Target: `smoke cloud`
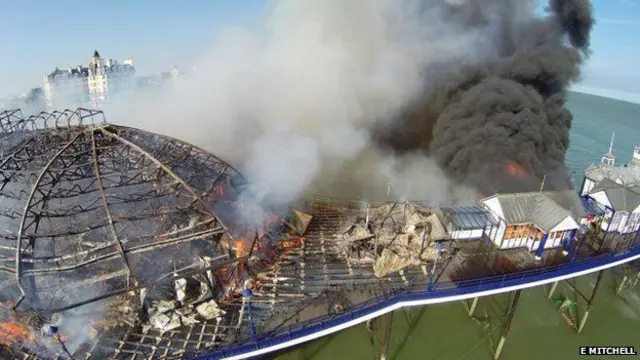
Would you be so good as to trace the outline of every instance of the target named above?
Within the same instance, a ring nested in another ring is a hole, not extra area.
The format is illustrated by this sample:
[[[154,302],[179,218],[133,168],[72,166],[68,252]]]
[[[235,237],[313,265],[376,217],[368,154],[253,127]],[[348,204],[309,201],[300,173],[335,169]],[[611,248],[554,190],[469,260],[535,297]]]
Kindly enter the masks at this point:
[[[438,81],[429,83],[424,95],[412,104],[399,120],[399,125],[381,135],[381,142],[399,153],[421,151],[430,155],[456,179],[476,186],[486,193],[536,190],[540,185],[540,179],[545,178],[545,189],[562,189],[571,187],[569,176],[564,164],[572,118],[570,112],[564,107],[566,87],[579,78],[581,65],[589,51],[589,34],[594,22],[588,0],[552,0],[549,5],[550,16],[544,18],[524,17],[531,4],[525,1],[485,1],[461,2],[451,5],[449,17],[458,17],[461,12],[466,14],[466,29],[481,28],[495,20],[496,57],[486,62],[442,72]],[[523,170],[519,177],[504,171],[511,166],[517,166]],[[498,11],[486,11],[497,7]],[[501,14],[497,19],[492,14]]]
[[[273,202],[286,203],[308,193],[372,200],[386,198],[435,201],[453,198],[469,199],[481,193],[527,189],[547,174],[549,186],[564,186],[567,176],[563,165],[572,115],[564,108],[564,88],[579,77],[579,67],[587,52],[592,18],[588,1],[552,0],[548,17],[540,19],[534,15],[536,1],[468,0],[377,0],[356,2],[345,0],[300,1],[286,0],[273,2],[262,22],[252,29],[227,29],[221,32],[209,52],[195,64],[195,72],[170,89],[123,97],[106,108],[109,121],[140,127],[193,142],[232,162]],[[506,162],[515,162],[527,172],[527,177],[515,180],[503,171]]]

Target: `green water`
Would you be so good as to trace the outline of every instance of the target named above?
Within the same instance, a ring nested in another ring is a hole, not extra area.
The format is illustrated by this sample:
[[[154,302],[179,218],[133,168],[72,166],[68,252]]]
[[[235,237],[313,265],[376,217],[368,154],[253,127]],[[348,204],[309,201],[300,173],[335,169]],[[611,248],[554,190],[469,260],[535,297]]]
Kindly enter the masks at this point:
[[[586,300],[580,298],[567,286],[561,283],[550,301],[547,297],[549,286],[523,290],[500,359],[505,360],[565,360],[585,358],[578,355],[578,347],[582,345],[633,345],[640,352],[640,289],[628,290],[617,296],[615,289],[618,279],[610,272],[605,272],[585,327],[580,334],[566,323],[553,301],[563,297],[576,301],[576,313],[567,314],[571,317],[582,317],[586,308]],[[402,310],[394,313],[387,355],[388,360],[491,360],[503,329],[503,321],[509,308],[511,293],[481,299],[474,313],[479,319],[470,318],[465,304],[459,302]],[[634,146],[640,144],[640,105],[633,104],[589,95],[572,93],[568,105],[575,117],[571,134],[571,146],[567,155],[567,165],[574,173],[574,180],[578,187],[582,181],[582,173],[585,167],[600,160],[601,155],[607,151],[612,132],[616,133],[614,150],[619,164],[630,160]],[[343,360],[380,359],[382,334],[389,314],[374,322],[374,339],[364,324],[304,345],[276,358],[280,360]],[[576,280],[576,287],[588,298],[597,276],[591,275]],[[615,359],[618,357],[608,356],[600,359]],[[618,358],[631,359],[627,356]]]
[[[587,301],[581,298],[566,284],[560,283],[550,301],[547,297],[550,286],[523,290],[500,358],[504,360],[561,360],[580,359],[577,348],[582,345],[633,345],[640,350],[640,297],[637,290],[626,290],[617,295],[615,289],[617,283],[612,273],[605,272],[585,326],[580,334],[566,323],[553,300],[568,298],[576,301],[576,312],[568,315],[576,324],[584,314]],[[502,294],[480,299],[474,313],[475,318],[468,317],[467,304],[460,302],[406,309],[394,313],[387,354],[389,360],[419,359],[440,360],[493,360],[493,354],[501,335],[513,294]],[[373,340],[365,325],[360,325],[316,341],[277,357],[278,360],[342,359],[379,359],[389,314],[377,319],[372,332],[376,336]],[[596,275],[575,279],[576,287],[588,298],[595,282]],[[626,358],[610,356],[606,359]]]

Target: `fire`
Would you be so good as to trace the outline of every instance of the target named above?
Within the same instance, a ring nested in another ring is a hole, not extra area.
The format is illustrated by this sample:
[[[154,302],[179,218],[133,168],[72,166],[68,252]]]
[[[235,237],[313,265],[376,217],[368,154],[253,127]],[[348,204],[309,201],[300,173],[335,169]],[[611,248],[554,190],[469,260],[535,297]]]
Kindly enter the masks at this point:
[[[281,242],[281,244],[284,249],[295,248],[300,247],[303,241],[303,238],[297,237],[293,238],[290,238]]]
[[[509,175],[513,177],[523,177],[525,174],[525,170],[522,166],[515,162],[509,162],[506,166],[506,170]]]
[[[247,245],[245,240],[241,238],[237,239],[235,243],[235,247],[236,257],[240,258],[241,257],[246,256],[250,253],[249,245]]]
[[[216,196],[221,197],[225,195],[225,192],[223,186],[220,184],[216,184],[214,188],[214,192]]]
[[[0,343],[6,346],[10,346],[17,343],[32,342],[34,339],[29,328],[26,326],[16,322],[5,322],[0,324]]]
[[[279,220],[278,216],[274,215],[271,215],[269,219],[267,221],[267,226],[268,226],[279,221]]]
[[[272,215],[267,218],[262,226],[259,226],[258,233],[258,238],[261,239],[265,236],[266,233],[270,230],[273,225],[279,223],[279,217],[275,215]]]

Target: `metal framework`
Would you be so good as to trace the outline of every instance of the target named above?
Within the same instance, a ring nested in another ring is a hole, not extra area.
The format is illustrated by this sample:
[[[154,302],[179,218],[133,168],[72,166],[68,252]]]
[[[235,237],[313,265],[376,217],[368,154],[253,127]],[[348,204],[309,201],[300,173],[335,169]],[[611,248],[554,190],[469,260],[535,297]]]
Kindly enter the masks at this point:
[[[39,318],[45,323],[50,315],[97,303],[103,308],[112,298],[122,299],[134,309],[127,338],[116,337],[117,346],[108,346],[110,335],[95,344],[95,348],[107,348],[122,354],[133,351],[126,346],[138,335],[134,348],[149,346],[166,355],[215,344],[217,335],[225,326],[226,318],[191,325],[181,336],[168,332],[153,335],[153,330],[137,331],[144,299],[166,298],[167,282],[195,277],[237,264],[242,259],[236,256],[234,238],[257,230],[234,221],[230,230],[221,218],[232,219],[247,186],[242,176],[230,165],[201,149],[178,140],[132,128],[107,124],[102,111],[79,109],[36,114],[25,119],[18,109],[0,112],[0,138],[2,158],[0,162],[0,260],[0,299],[5,308],[4,319],[10,314]],[[173,338],[175,346],[163,345],[163,338]],[[215,298],[216,284],[210,284]]]
[[[299,206],[311,214],[285,215],[279,210],[260,208],[250,219],[246,215],[253,204],[247,181],[233,167],[204,150],[172,138],[136,129],[107,123],[101,111],[80,109],[34,115],[24,119],[18,109],[0,113],[0,299],[0,348],[0,356],[10,345],[13,358],[66,358],[103,359],[170,359],[212,354],[212,358],[253,351],[338,327],[384,310],[398,302],[463,294],[486,284],[520,285],[546,271],[563,275],[568,268],[536,269],[531,273],[507,274],[464,282],[468,272],[479,278],[493,255],[469,251],[456,259],[449,247],[447,259],[438,260],[443,249],[433,227],[425,222],[442,204],[345,202],[327,198],[313,198]],[[34,331],[51,329],[59,325],[58,344],[43,335],[34,339]],[[463,207],[448,215],[464,216],[483,215],[482,209]],[[510,261],[532,255],[504,253],[500,257]],[[411,249],[410,265],[394,266]],[[373,270],[380,262],[396,270],[379,273]],[[437,251],[433,257],[422,256],[431,243]],[[485,222],[492,219],[474,217],[470,220]],[[602,257],[593,261],[611,261]]]
[[[219,347],[226,347],[279,332],[283,328],[329,313],[339,315],[338,309],[413,283],[427,283],[427,272],[417,267],[376,278],[371,263],[356,264],[345,260],[335,240],[341,229],[364,211],[361,204],[335,204],[325,199],[312,199],[304,206],[312,210],[314,220],[302,238],[283,226],[292,222],[263,209],[265,219],[247,221],[240,215],[250,197],[246,180],[231,166],[200,148],[168,137],[107,123],[101,111],[80,109],[34,115],[24,120],[18,110],[2,112],[2,159],[0,163],[0,217],[5,231],[0,236],[0,300],[5,308],[4,316],[0,308],[0,319],[19,329],[7,335],[27,344],[11,350],[24,353],[24,357],[66,358],[62,347],[42,346],[42,340],[20,335],[22,323],[32,330],[58,322],[74,357],[103,359],[178,358],[205,353]],[[176,292],[172,287],[179,280],[196,281],[205,286],[197,300],[187,306],[192,310],[213,298],[224,313],[187,324],[182,316],[178,327],[160,328],[152,325],[158,309],[168,303],[175,304]],[[76,316],[91,326],[71,327],[68,320]],[[248,278],[253,282],[251,297],[241,295]],[[93,339],[73,344],[73,339],[88,331]]]

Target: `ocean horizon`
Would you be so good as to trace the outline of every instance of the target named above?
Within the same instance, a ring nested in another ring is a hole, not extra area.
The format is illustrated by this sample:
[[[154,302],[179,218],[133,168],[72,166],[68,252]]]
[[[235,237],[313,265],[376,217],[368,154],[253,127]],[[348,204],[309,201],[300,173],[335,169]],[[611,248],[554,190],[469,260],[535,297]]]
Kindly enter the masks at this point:
[[[599,163],[602,157],[608,150],[612,135],[615,132],[613,151],[617,165],[627,164],[631,160],[634,148],[640,144],[640,128],[638,124],[640,117],[640,104],[590,94],[575,92],[569,92],[567,106],[572,113],[574,118],[570,135],[570,145],[566,157],[565,162],[572,174],[576,189],[581,186],[584,175],[584,171],[589,165]]]

